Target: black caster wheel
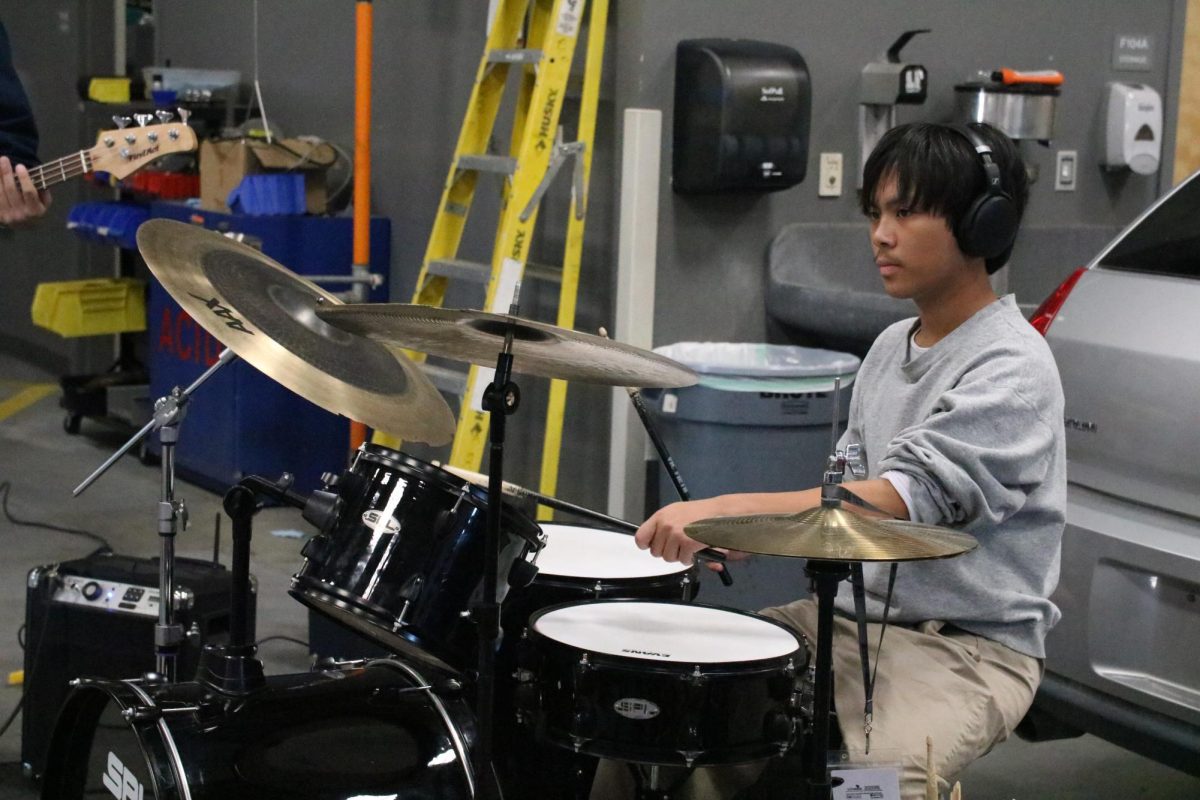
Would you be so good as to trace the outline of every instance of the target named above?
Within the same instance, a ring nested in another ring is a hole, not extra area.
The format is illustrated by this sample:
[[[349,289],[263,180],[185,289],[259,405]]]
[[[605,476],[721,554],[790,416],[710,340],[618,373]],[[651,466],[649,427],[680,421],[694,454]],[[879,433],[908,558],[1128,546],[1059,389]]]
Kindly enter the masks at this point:
[[[66,433],[72,435],[76,435],[80,432],[82,415],[67,413],[63,419],[63,428]]]

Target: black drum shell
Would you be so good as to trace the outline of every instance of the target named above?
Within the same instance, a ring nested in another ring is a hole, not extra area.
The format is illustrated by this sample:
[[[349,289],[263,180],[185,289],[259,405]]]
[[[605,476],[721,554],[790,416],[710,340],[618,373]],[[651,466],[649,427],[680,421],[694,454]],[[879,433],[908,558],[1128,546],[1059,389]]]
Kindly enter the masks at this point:
[[[290,593],[308,606],[391,650],[444,669],[460,670],[470,666],[476,629],[462,616],[482,594],[486,539],[487,491],[435,466],[381,446],[368,444],[360,451],[352,467],[343,474],[335,488],[343,507],[334,523],[305,547],[306,561],[293,579]],[[539,545],[539,527],[530,517],[506,504],[502,504],[502,526],[497,585],[506,590],[508,574],[515,560]],[[364,515],[382,514],[400,483],[404,482],[382,534],[364,520]]]
[[[797,651],[786,656],[752,661],[696,664],[647,660],[586,651],[549,638],[535,629],[536,622],[542,615],[577,604],[566,603],[534,613],[529,622],[527,645],[535,696],[532,713],[537,736],[558,746],[601,757],[661,765],[705,766],[746,762],[778,755],[796,745],[796,709],[808,656],[802,640],[797,636]],[[657,708],[657,715],[637,718],[617,713],[616,703],[648,701]],[[698,604],[704,607],[755,617],[797,635],[777,622],[746,612]],[[607,600],[599,602],[617,603],[629,600]]]
[[[240,698],[217,694],[200,683],[161,684],[84,680],[73,689],[60,715],[51,745],[42,796],[46,800],[74,800],[112,795],[102,777],[127,773],[143,787],[145,800],[345,800],[367,796],[396,796],[406,798],[469,798],[474,795],[469,749],[475,738],[474,720],[458,697],[422,690],[424,677],[396,661],[380,660],[358,668],[270,677],[266,686]],[[120,715],[127,708],[167,712],[132,723]]]
[[[507,797],[534,798],[573,796],[590,784],[598,761],[593,755],[572,753],[537,739],[534,721],[515,695],[520,683],[513,677],[527,668],[526,628],[531,614],[547,607],[592,599],[624,598],[692,602],[700,587],[697,564],[689,568],[664,575],[627,578],[570,576],[539,571],[530,586],[511,589],[502,609],[503,640],[497,658],[495,709],[501,729],[511,721],[517,724],[511,736],[498,737],[495,746],[497,766]],[[570,522],[570,527],[595,531],[599,535],[633,537],[606,527]],[[529,768],[531,759],[539,765],[535,771]],[[547,549],[555,545],[551,536],[546,544]]]

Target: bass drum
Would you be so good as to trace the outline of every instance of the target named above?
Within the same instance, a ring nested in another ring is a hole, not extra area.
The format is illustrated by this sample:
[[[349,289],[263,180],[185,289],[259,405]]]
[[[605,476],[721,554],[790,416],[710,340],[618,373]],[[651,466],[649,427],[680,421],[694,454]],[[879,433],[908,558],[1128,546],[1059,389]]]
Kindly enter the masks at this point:
[[[474,722],[452,682],[439,691],[412,667],[394,660],[379,660],[356,667],[268,678],[266,686],[243,696],[225,696],[200,683],[160,684],[85,679],[77,683],[65,703],[54,732],[43,787],[43,800],[77,800],[106,797],[133,800],[342,800],[367,797],[408,798],[472,798],[477,786],[469,754],[475,734]]]

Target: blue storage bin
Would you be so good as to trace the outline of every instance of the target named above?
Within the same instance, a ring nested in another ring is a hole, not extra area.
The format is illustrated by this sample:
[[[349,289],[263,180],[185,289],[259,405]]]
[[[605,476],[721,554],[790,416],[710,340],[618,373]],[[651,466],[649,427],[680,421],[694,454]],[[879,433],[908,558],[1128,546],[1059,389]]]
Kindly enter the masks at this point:
[[[303,174],[295,172],[249,175],[244,177],[238,185],[228,196],[227,203],[234,214],[254,215],[304,214],[306,210],[305,189],[305,182]]]

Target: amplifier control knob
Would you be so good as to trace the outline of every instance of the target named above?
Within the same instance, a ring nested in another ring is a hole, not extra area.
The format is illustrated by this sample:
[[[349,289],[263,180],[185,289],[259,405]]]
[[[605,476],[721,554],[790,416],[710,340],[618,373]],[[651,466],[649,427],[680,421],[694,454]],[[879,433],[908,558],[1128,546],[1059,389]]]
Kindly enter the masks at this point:
[[[84,598],[89,601],[95,601],[102,595],[102,588],[96,581],[90,581],[82,587],[81,592]]]

